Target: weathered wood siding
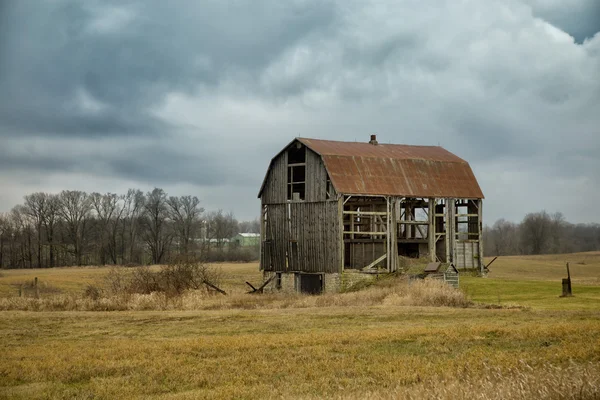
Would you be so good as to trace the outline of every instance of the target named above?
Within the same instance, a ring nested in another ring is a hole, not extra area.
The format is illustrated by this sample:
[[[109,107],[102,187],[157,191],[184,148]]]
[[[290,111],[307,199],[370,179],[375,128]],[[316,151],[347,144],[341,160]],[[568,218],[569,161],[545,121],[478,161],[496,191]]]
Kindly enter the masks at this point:
[[[287,202],[287,180],[288,176],[287,151],[283,151],[278,157],[274,159],[268,172],[261,197],[262,204],[281,204]],[[319,202],[327,200],[327,171],[320,156],[308,148],[306,150],[306,167],[305,202]],[[330,193],[332,195],[330,200],[335,200],[336,197],[332,186]]]
[[[337,202],[320,202],[316,203],[290,203],[291,240],[289,264],[290,271],[318,272],[340,272],[341,262],[339,258],[339,223]]]
[[[305,201],[310,202],[318,202],[327,200],[327,172],[320,156],[308,148],[306,151],[306,192]],[[336,199],[333,195],[331,199]]]
[[[467,241],[457,240],[456,244],[455,265],[457,269],[479,269],[479,245],[477,241]]]
[[[336,201],[310,203],[302,202],[267,205],[267,220],[265,232],[265,239],[262,243],[261,266],[265,271],[288,272],[296,271],[303,272],[340,272],[341,260],[339,259],[340,251],[338,213],[338,206]]]
[[[289,233],[286,214],[287,212],[287,204],[273,204],[267,206],[266,213],[266,220],[264,232],[264,236],[261,242],[261,269],[268,271],[286,271],[286,253],[289,240]]]
[[[278,157],[274,159],[267,174],[265,184],[261,196],[261,200],[262,204],[278,204],[285,203],[287,199],[287,152],[282,152]]]

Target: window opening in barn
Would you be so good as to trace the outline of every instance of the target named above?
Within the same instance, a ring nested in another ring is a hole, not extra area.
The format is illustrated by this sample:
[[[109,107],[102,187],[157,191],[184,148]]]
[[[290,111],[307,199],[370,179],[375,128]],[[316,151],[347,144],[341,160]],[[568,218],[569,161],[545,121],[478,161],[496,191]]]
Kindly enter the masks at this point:
[[[468,240],[469,238],[468,226],[469,222],[469,216],[468,201],[457,200],[456,207],[456,240]]]
[[[293,201],[300,201],[305,200],[306,174],[306,148],[301,143],[297,142],[288,150],[288,163],[287,186],[287,199]]]
[[[275,286],[277,290],[281,290],[282,286],[282,275],[279,271],[277,274],[276,272]]]

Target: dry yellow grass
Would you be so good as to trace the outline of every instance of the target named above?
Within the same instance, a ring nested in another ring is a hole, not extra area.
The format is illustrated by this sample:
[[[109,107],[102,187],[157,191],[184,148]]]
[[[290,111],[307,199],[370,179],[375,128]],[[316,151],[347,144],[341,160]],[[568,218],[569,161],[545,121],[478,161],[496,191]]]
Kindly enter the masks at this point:
[[[0,277],[0,297],[8,297],[17,295],[21,283],[31,282],[37,276],[40,284],[53,288],[65,294],[80,294],[88,284],[102,284],[102,280],[113,266],[104,266],[102,267],[69,267],[46,269],[24,269],[2,270]],[[220,263],[214,265],[223,271],[223,282],[225,290],[231,290],[240,292],[247,291],[248,287],[245,283],[246,279],[252,283],[262,282],[262,274],[258,268],[258,263]],[[153,270],[158,266],[152,266]]]
[[[473,300],[505,305],[527,305],[519,308],[487,309],[480,306],[461,308],[468,303],[463,294],[425,282],[408,287],[404,281],[382,280],[377,286],[358,292],[321,296],[247,295],[245,281],[257,283],[263,280],[256,264],[224,264],[222,286],[231,294],[226,297],[191,291],[179,299],[166,299],[157,294],[102,300],[124,306],[123,312],[42,311],[46,309],[103,309],[96,303],[80,298],[84,287],[102,277],[108,268],[84,268],[26,271],[2,271],[0,290],[15,293],[12,283],[38,276],[64,293],[36,299],[0,299],[0,305],[13,300],[17,305],[6,308],[36,309],[41,311],[0,311],[0,398],[15,399],[76,398],[115,399],[147,398],[166,399],[229,398],[357,398],[524,399],[600,399],[600,288],[594,283],[600,269],[598,253],[569,256],[577,295],[569,299],[558,299],[560,280],[564,274],[561,256],[497,259],[487,279],[464,277],[460,280]]]
[[[58,312],[48,313],[4,312],[0,331],[3,356],[0,365],[0,398],[98,398],[115,399],[148,398],[314,398],[330,397],[353,398],[435,397],[450,398],[593,398],[598,395],[600,351],[600,317],[599,313],[561,312],[540,312],[517,309],[497,310],[386,306],[371,307],[336,307],[292,309],[138,312]]]
[[[14,310],[27,311],[111,311],[182,310],[247,309],[314,308],[322,307],[345,306],[349,307],[382,305],[391,306],[435,306],[466,307],[472,304],[462,292],[454,289],[440,281],[430,280],[411,282],[404,278],[394,277],[380,280],[368,288],[358,292],[327,294],[316,296],[278,293],[258,295],[236,292],[231,292],[227,297],[217,293],[198,290],[185,292],[180,296],[170,296],[164,293],[155,292],[148,294],[131,294],[127,293],[102,297],[96,299],[75,295],[49,295],[36,297],[20,297],[0,298],[0,311]]]

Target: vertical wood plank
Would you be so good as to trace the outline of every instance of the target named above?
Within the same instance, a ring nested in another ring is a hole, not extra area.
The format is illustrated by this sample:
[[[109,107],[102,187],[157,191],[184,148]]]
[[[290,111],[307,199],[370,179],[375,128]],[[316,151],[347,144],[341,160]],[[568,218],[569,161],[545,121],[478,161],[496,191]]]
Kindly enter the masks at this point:
[[[483,256],[484,258],[483,247],[483,209],[482,211],[483,203],[483,199],[477,200],[478,204],[478,253],[479,269],[481,274],[485,273],[484,272],[484,263]]]
[[[429,219],[428,220],[429,224],[428,229],[428,244],[430,256],[430,262],[436,262],[435,237],[436,234],[435,229],[435,222],[436,204],[436,200],[433,198],[428,198],[428,215]]]

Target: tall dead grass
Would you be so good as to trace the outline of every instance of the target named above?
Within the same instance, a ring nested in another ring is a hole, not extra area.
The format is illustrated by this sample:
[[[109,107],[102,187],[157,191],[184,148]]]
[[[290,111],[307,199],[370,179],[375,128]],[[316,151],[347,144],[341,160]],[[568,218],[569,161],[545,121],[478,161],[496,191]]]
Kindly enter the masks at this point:
[[[57,295],[40,298],[16,297],[0,299],[0,310],[47,311],[113,311],[136,310],[204,310],[227,309],[271,309],[346,306],[404,306],[467,307],[472,304],[462,291],[457,290],[439,281],[430,280],[410,281],[404,278],[390,278],[382,281],[361,291],[345,293],[333,293],[314,296],[293,293],[289,294],[277,293],[258,295],[243,293],[232,293],[228,296],[216,295],[205,290],[187,290],[178,295],[167,292],[156,291],[149,293],[126,293],[103,296],[78,295]]]
[[[520,367],[509,371],[498,366],[482,365],[487,374],[482,378],[469,373],[465,373],[452,379],[428,380],[410,386],[400,385],[384,392],[369,392],[343,397],[351,399],[371,399],[375,400],[396,398],[409,399],[474,400],[509,399],[518,400],[541,399],[573,400],[600,399],[600,366],[596,363],[579,364],[572,362],[565,366],[548,364],[539,366],[534,366],[522,361]]]

